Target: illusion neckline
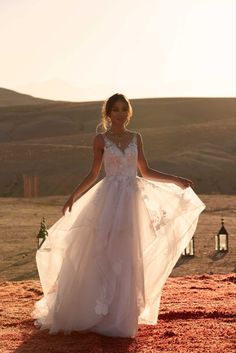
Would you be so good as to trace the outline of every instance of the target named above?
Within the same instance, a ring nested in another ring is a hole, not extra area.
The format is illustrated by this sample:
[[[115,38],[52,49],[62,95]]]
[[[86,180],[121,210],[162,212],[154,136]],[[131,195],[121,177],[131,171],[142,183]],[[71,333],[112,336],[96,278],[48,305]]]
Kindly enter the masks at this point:
[[[120,147],[119,148],[117,144],[105,135],[105,133],[102,135],[112,144],[119,150],[121,151],[124,156],[125,154],[125,152],[128,148],[133,142],[135,135],[135,133],[132,133],[133,136],[132,137],[130,141],[127,146],[126,146],[124,150],[123,151]]]

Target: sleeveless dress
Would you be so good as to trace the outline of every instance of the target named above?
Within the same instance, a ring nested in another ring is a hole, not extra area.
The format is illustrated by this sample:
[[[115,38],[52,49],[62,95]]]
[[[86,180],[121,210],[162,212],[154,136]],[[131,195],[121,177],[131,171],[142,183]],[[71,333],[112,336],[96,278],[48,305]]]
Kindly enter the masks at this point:
[[[36,253],[36,261],[43,293],[43,297],[35,303],[31,316],[35,319],[34,324],[41,329],[48,329],[51,335],[61,331],[67,334],[73,331],[87,330],[109,336],[134,337],[138,330],[138,324],[146,324],[153,325],[157,324],[162,289],[173,268],[194,234],[200,213],[204,210],[205,206],[191,188],[180,187],[171,182],[155,181],[137,176],[137,134],[133,132],[133,139],[123,152],[106,135],[102,134],[105,143],[103,157],[105,176],[78,199],[73,205],[71,212],[67,211],[48,231],[48,236],[41,247]]]

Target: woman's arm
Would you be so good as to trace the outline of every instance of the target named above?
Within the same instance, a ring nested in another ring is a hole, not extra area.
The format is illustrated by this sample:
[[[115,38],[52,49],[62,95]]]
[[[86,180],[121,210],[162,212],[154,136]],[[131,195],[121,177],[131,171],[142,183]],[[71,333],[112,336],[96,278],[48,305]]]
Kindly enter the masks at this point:
[[[71,211],[73,203],[95,182],[99,174],[101,168],[103,155],[104,146],[104,142],[102,136],[100,135],[96,135],[93,141],[93,162],[90,170],[88,174],[84,179],[73,191],[71,195],[64,205],[62,211],[64,216],[66,210],[68,207],[70,212]]]
[[[193,182],[191,180],[177,176],[165,173],[152,169],[148,166],[148,163],[144,154],[143,143],[142,137],[140,133],[137,134],[138,155],[138,167],[142,176],[151,179],[158,180],[175,183],[179,185],[180,184],[183,186],[187,187],[189,186],[193,186]]]

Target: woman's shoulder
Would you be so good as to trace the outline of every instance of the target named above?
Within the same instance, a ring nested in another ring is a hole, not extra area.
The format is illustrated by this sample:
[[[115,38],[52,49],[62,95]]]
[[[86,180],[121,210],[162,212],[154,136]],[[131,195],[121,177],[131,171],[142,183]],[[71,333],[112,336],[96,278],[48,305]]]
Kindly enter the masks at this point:
[[[104,133],[96,133],[94,137],[94,144],[99,146],[102,147],[104,146]]]
[[[142,134],[138,131],[131,131],[133,135],[133,137],[134,135],[138,146],[143,145],[143,141]]]
[[[130,134],[138,136],[139,134],[140,136],[140,132],[133,130],[127,130]]]
[[[142,139],[142,136],[140,132],[138,131],[131,130],[133,131],[130,130],[131,133],[136,136],[137,141],[138,140]]]
[[[95,134],[95,138],[101,138],[104,134],[105,133],[98,132]]]
[[[96,132],[96,134],[95,139],[97,136],[98,139],[102,139],[107,135],[107,131],[103,131],[105,132]]]

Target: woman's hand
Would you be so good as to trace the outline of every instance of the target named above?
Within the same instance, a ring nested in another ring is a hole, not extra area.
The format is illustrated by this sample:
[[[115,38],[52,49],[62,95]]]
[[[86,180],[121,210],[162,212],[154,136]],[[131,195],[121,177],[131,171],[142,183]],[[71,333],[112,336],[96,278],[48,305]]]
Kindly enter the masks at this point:
[[[180,183],[185,187],[193,187],[194,185],[194,184],[191,180],[181,177],[177,177],[176,181]]]
[[[68,208],[69,208],[69,212],[71,212],[73,203],[74,203],[74,199],[72,195],[66,202],[64,206],[63,207],[62,212],[64,216],[67,209]]]

